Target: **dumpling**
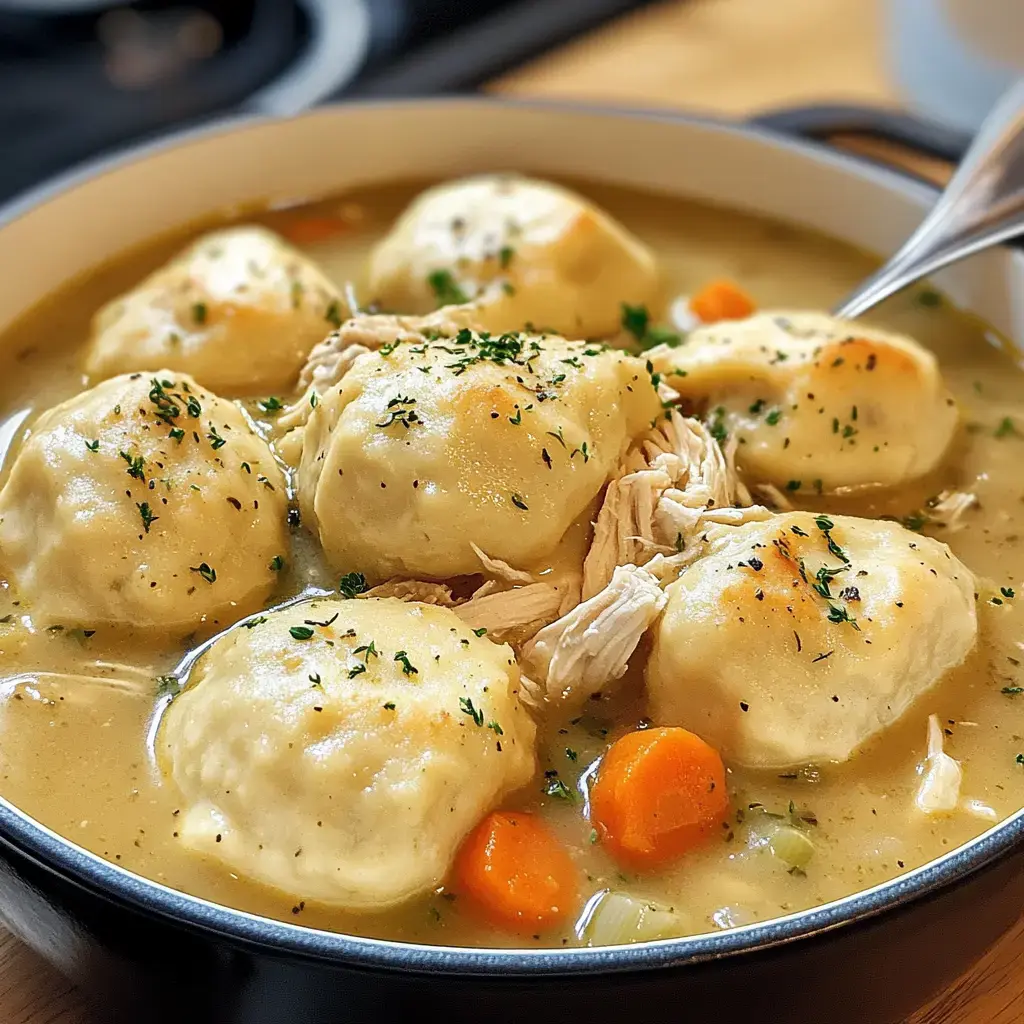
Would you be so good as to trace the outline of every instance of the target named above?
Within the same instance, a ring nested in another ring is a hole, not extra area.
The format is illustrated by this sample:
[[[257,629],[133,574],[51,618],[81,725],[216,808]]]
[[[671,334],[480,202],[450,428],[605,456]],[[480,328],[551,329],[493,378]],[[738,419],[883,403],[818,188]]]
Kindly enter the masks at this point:
[[[146,630],[188,633],[202,625],[232,619],[260,605],[272,590],[277,575],[271,561],[288,554],[286,484],[267,444],[252,432],[237,406],[202,389],[192,378],[161,369],[155,376],[138,374],[115,377],[42,414],[20,451],[0,496],[0,557],[38,624],[134,626]]]
[[[892,522],[794,512],[737,527],[710,527],[706,552],[667,590],[669,601],[658,627],[646,677],[651,716],[658,725],[680,725],[698,732],[731,762],[766,769],[847,758],[864,742],[894,722],[948,671],[962,662],[975,644],[977,632],[973,575],[943,544]]]
[[[203,386],[222,392],[266,393],[292,388],[311,349],[349,314],[337,289],[312,262],[265,228],[244,226],[208,233],[129,292],[97,312],[86,357],[86,372],[95,381],[123,372],[152,371],[166,367],[194,376]]]
[[[217,859],[232,871],[299,898],[359,911],[382,910],[440,885],[463,837],[509,792],[527,783],[535,771],[535,726],[518,698],[519,672],[510,648],[476,636],[450,609],[390,599],[335,599],[304,602],[258,618],[218,641],[197,665],[193,682],[168,708],[158,743],[162,762],[185,799],[179,827],[182,842],[193,851]]]
[[[297,483],[304,524],[315,531],[332,566],[341,571],[359,571],[377,582],[392,576],[442,579],[481,571],[475,545],[489,556],[522,570],[551,555],[569,526],[586,511],[614,470],[628,445],[661,411],[660,399],[644,362],[618,350],[549,336],[476,334],[465,329],[452,338],[420,337],[360,355],[339,383],[318,400],[306,426]]]
[[[412,203],[371,255],[369,281],[372,296],[388,310],[421,314],[442,306],[474,301],[476,326],[496,332],[534,328],[580,338],[610,336],[620,328],[622,302],[647,305],[657,299],[659,284],[656,262],[652,252],[615,220],[577,194],[549,183],[510,175],[487,175],[459,180],[427,190]]]
[[[896,485],[928,473],[939,463],[950,443],[958,421],[958,410],[940,375],[934,356],[912,339],[823,314],[808,312],[775,312],[696,329],[681,347],[660,346],[648,353],[656,369],[683,398],[705,405],[714,430],[736,437],[738,464],[753,480],[807,492],[877,485]]]

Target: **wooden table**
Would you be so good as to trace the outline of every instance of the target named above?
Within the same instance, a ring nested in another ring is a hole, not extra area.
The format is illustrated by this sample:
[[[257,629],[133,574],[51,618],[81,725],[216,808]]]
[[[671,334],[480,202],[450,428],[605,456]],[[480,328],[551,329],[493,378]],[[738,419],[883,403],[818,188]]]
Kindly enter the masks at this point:
[[[884,68],[882,10],[877,0],[674,0],[646,9],[500,79],[492,89],[508,94],[606,101],[622,105],[674,107],[737,116],[778,106],[828,101],[899,104]],[[918,1012],[907,1024],[1017,1024],[1024,1019],[1024,919],[984,959],[932,1004]],[[73,989],[41,960],[9,936],[0,936],[0,1024],[102,1024],[102,1017],[88,1012]],[[918,163],[918,168],[942,178],[943,168]]]

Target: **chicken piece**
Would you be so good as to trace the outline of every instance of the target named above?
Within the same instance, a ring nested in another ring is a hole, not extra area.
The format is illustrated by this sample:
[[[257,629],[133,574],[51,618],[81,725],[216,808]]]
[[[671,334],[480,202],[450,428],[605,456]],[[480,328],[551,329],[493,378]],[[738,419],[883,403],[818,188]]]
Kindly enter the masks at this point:
[[[170,370],[189,374],[206,387],[225,393],[266,393],[291,390],[312,347],[349,312],[337,288],[311,261],[266,228],[242,225],[204,235],[173,260],[97,313],[86,358],[86,372],[95,382],[122,372]]]
[[[659,274],[653,253],[616,221],[578,195],[553,184],[510,175],[487,175],[450,182],[428,190],[415,199],[370,257],[370,290],[386,308],[420,314],[449,304],[469,304],[476,327],[496,332],[539,329],[575,338],[608,337],[619,331],[622,303],[649,305],[658,299]]]
[[[522,665],[528,676],[542,685],[546,695],[550,700],[578,703],[596,692],[606,692],[626,671],[629,659],[646,631],[657,618],[668,600],[656,577],[645,569],[634,565],[616,566],[608,584],[604,589],[537,633],[522,649]]]
[[[749,496],[715,440],[700,421],[684,417],[672,409],[628,453],[617,477],[607,487],[595,527],[594,538],[584,565],[583,599],[590,599],[607,585],[616,566],[628,564],[643,565],[655,555],[686,550],[710,510],[740,504],[749,505]]]
[[[403,580],[391,580],[370,589],[359,596],[366,599],[389,598],[445,607],[453,607],[458,603],[453,597],[450,587],[439,583]]]
[[[374,582],[394,577],[443,580],[478,573],[481,564],[474,545],[490,558],[517,567],[531,567],[552,554],[571,525],[582,517],[619,464],[622,454],[661,409],[654,386],[641,359],[597,344],[536,335],[488,336],[465,329],[452,338],[417,337],[419,341],[388,345],[359,359],[341,382],[320,398],[306,426],[297,483],[304,524],[318,536],[328,560],[339,571],[360,571]]]
[[[388,599],[351,600],[317,599],[265,614],[251,629],[237,629],[218,640],[197,663],[190,686],[168,707],[156,744],[161,764],[181,794],[180,843],[235,874],[296,897],[355,912],[381,912],[441,885],[463,838],[507,794],[528,783],[535,770],[535,726],[519,698],[520,673],[510,648],[478,637],[449,609]]]
[[[484,629],[491,638],[518,644],[532,636],[541,628],[553,622],[578,603],[579,595],[571,580],[563,580],[555,583],[547,582],[532,583],[506,590],[475,594],[469,601],[458,606],[455,611],[462,620],[475,629]]]
[[[680,347],[659,346],[648,353],[654,366],[688,402],[704,405],[714,428],[738,442],[739,468],[754,481],[786,488],[788,493],[811,493],[872,486],[895,486],[928,473],[939,463],[951,442],[958,420],[958,410],[940,375],[934,356],[912,339],[823,314],[808,312],[775,312],[698,328]]]
[[[426,316],[399,316],[386,314],[358,315],[344,322],[338,330],[332,332],[313,348],[300,375],[299,384],[304,390],[311,387],[319,394],[323,394],[340,381],[358,354],[397,344],[419,344],[425,336],[454,337],[460,329],[477,327],[467,310],[457,307],[448,307]]]
[[[845,761],[868,740],[898,720],[916,698],[927,692],[949,671],[961,663],[976,643],[975,578],[941,542],[911,532],[894,522],[790,512],[736,527],[708,527],[704,552],[667,590],[668,603],[656,633],[646,675],[650,712],[656,724],[689,728],[720,750],[727,762],[773,770],[826,761]]]
[[[278,580],[273,563],[288,552],[286,485],[268,445],[253,432],[237,406],[201,388],[193,379],[162,368],[154,377],[137,374],[115,377],[42,414],[19,452],[0,498],[0,547],[8,579],[13,579],[39,625],[113,626],[182,635],[232,621],[263,604]]]
[[[942,727],[937,716],[933,714],[928,717],[928,751],[926,759],[922,767],[922,780],[915,801],[918,810],[927,815],[949,814],[956,810],[960,802],[960,791],[962,780],[962,771],[958,762],[944,751]]]

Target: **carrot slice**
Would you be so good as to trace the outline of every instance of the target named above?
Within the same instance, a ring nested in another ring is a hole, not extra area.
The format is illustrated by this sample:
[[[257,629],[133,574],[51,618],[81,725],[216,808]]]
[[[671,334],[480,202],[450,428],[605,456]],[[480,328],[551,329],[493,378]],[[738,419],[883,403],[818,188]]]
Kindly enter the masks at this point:
[[[630,733],[615,742],[601,760],[596,781],[590,792],[590,817],[603,839],[604,846],[617,860],[639,869],[657,867],[677,858],[714,835],[729,812],[724,765],[718,752],[696,735],[682,728],[654,728]]]
[[[717,280],[709,283],[692,296],[689,303],[691,311],[704,323],[710,324],[723,320],[741,319],[749,316],[755,312],[756,307],[749,295],[733,282],[728,280]]]
[[[312,216],[297,220],[283,227],[280,232],[292,243],[299,246],[315,244],[326,241],[348,230],[350,226],[347,221],[339,217],[321,216]]]
[[[454,889],[468,899],[473,908],[490,923],[514,931],[533,932],[554,926],[574,910],[577,900],[577,871],[565,848],[536,815],[525,812],[494,812],[482,821],[465,841],[457,856],[454,871]]]

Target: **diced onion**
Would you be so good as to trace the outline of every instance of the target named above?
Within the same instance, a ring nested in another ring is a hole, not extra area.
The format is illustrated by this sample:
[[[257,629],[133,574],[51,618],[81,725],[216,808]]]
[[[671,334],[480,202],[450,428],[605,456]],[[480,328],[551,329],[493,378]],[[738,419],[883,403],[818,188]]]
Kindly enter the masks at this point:
[[[637,899],[626,894],[605,890],[589,902],[577,925],[577,936],[589,946],[617,945],[675,937],[685,934],[689,930],[684,918],[673,911],[646,900]]]
[[[768,845],[773,855],[792,868],[804,870],[816,851],[813,841],[803,831],[788,825],[778,825],[771,833],[768,838]]]

